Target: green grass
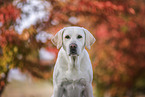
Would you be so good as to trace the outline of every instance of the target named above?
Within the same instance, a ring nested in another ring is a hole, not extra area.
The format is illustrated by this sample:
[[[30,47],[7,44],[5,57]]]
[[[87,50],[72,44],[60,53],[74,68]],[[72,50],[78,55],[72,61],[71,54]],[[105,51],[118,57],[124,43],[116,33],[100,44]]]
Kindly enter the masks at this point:
[[[40,80],[42,81],[28,82],[22,82],[14,81],[8,84],[5,89],[3,95],[2,93],[2,97],[51,97],[51,96],[53,92],[53,88],[52,84],[48,81]]]

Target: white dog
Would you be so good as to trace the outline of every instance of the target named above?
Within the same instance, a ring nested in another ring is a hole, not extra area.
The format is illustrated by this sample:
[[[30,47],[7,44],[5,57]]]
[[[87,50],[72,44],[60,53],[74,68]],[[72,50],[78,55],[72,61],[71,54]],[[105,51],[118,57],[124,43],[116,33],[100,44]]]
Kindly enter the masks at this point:
[[[58,32],[57,33],[52,40],[53,44],[57,46],[58,50],[60,47],[60,51],[59,51],[57,60],[54,68],[53,77],[54,92],[52,97],[74,97],[74,95],[74,94],[78,96],[75,96],[76,97],[93,97],[92,82],[93,78],[93,72],[91,62],[87,50],[86,52],[85,45],[89,50],[90,48],[90,47],[95,41],[95,39],[91,33],[87,30],[81,27],[77,27],[75,26],[73,27],[66,27],[62,29]],[[84,79],[83,80],[83,81],[80,80]]]

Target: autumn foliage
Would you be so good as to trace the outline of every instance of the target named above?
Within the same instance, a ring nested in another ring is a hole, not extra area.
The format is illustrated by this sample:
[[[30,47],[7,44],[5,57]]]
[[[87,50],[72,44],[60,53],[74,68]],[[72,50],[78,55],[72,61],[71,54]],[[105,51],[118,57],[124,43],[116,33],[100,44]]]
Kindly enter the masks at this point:
[[[7,64],[10,68],[17,67],[27,70],[32,73],[32,75],[36,76],[40,78],[47,78],[51,76],[47,71],[43,65],[36,64],[39,60],[38,50],[42,47],[46,47],[49,51],[58,52],[49,40],[45,43],[41,43],[40,41],[36,41],[35,36],[39,33],[37,30],[38,28],[49,33],[54,34],[61,29],[66,26],[81,26],[87,29],[94,35],[96,39],[95,43],[89,51],[91,60],[93,65],[94,75],[94,79],[93,84],[96,89],[96,94],[100,97],[108,97],[106,95],[113,97],[136,97],[137,95],[144,94],[145,88],[145,40],[145,2],[142,0],[80,0],[66,0],[62,1],[56,0],[46,0],[51,3],[51,8],[49,17],[48,21],[41,22],[31,26],[29,29],[25,29],[22,34],[17,34],[14,28],[16,20],[22,14],[19,9],[12,5],[12,2],[4,4],[0,7],[0,22],[2,26],[0,28],[0,73],[8,71]],[[53,62],[46,68],[51,69],[51,65],[55,63]],[[46,72],[41,73],[40,70],[45,70]],[[23,0],[20,2],[26,2]],[[22,57],[16,57],[18,56],[24,56]],[[1,80],[1,74],[0,77]]]

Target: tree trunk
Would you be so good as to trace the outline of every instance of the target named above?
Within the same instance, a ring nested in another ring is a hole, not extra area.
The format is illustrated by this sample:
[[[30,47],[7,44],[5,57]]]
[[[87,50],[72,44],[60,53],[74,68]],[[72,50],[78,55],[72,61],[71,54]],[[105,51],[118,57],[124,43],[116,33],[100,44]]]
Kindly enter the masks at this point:
[[[2,94],[8,82],[7,81],[9,70],[8,68],[6,72],[5,71],[5,76],[0,78],[0,97],[1,97]]]

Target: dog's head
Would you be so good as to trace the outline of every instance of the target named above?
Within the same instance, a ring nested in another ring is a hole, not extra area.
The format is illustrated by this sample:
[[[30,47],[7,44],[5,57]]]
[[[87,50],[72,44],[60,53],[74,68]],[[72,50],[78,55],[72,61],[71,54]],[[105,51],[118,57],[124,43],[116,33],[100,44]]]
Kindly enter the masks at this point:
[[[61,47],[63,47],[67,54],[67,55],[72,56],[76,56],[80,55],[80,53],[84,50],[85,46],[89,49],[90,49],[91,45],[95,42],[95,38],[93,36],[88,30],[81,27],[66,27],[62,29],[58,32],[57,33],[52,40],[53,44],[57,46],[58,50]]]

